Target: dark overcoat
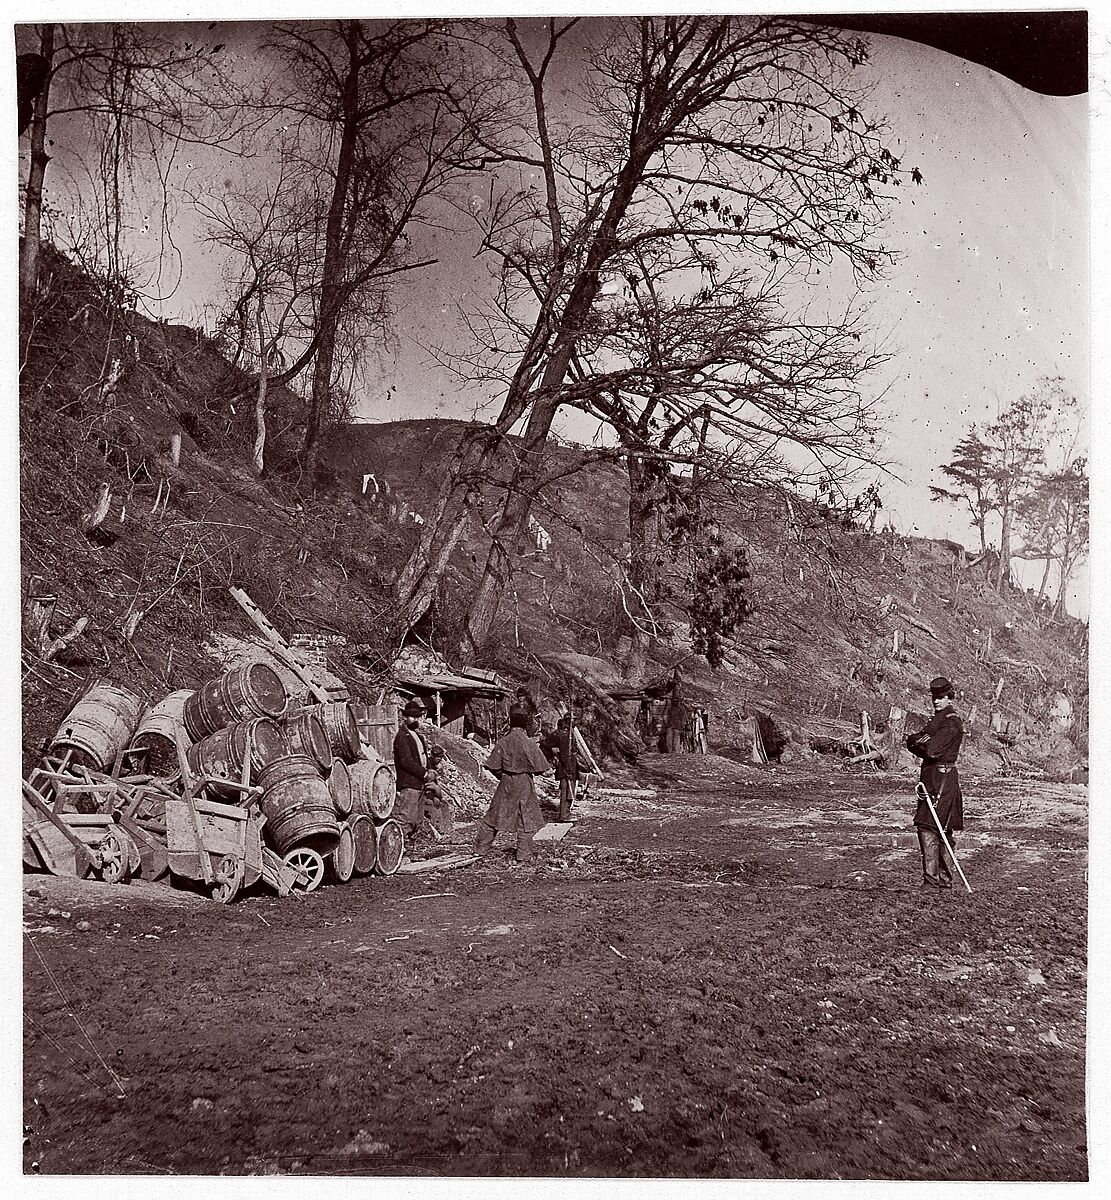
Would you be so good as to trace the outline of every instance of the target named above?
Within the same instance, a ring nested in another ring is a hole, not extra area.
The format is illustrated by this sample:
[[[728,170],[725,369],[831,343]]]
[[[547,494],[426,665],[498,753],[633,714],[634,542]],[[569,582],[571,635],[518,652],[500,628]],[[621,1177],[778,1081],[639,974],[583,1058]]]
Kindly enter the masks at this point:
[[[920,779],[933,800],[939,819],[946,830],[957,831],[963,829],[963,802],[956,762],[963,739],[963,724],[952,706],[935,713],[922,730],[907,737],[906,742],[908,749],[922,760]],[[926,801],[920,797],[914,817],[914,825],[932,829],[936,827]]]
[[[394,764],[396,775],[397,790],[414,789],[420,790],[424,786],[428,753],[427,744],[420,732],[403,726],[396,733],[393,744]],[[414,739],[418,739],[424,750],[424,760],[423,764]]]

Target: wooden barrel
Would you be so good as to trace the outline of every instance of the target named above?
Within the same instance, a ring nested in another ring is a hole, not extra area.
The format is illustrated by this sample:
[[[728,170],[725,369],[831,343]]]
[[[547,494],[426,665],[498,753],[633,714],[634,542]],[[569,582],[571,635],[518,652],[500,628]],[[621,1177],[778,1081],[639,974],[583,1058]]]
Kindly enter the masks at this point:
[[[286,691],[281,679],[272,668],[262,663],[250,663],[209,681],[188,699],[184,705],[183,718],[191,739],[195,741],[238,722],[256,717],[278,717],[284,712],[287,699]]]
[[[376,840],[375,872],[382,875],[390,875],[397,871],[403,858],[405,847],[405,839],[401,826],[394,820],[388,819],[380,824],[374,824]]]
[[[344,818],[351,814],[353,805],[352,789],[349,769],[342,759],[334,758],[327,779],[328,785],[333,801],[336,813],[339,817]]]
[[[71,763],[99,770],[110,768],[119,754],[129,745],[145,707],[144,699],[128,689],[102,681],[96,681],[71,710],[52,739],[50,752],[56,755],[70,750]]]
[[[348,763],[353,762],[359,757],[361,748],[359,729],[350,704],[345,701],[337,701],[309,706],[306,711],[317,717],[324,726],[332,755]]]
[[[182,745],[187,748],[192,741],[185,727],[183,715],[184,703],[194,694],[190,689],[173,691],[145,712],[131,741],[129,750],[145,753],[147,768],[151,774],[165,777],[176,776],[179,770],[175,738],[180,738]]]
[[[292,849],[305,846],[323,855],[330,853],[340,836],[340,827],[335,817],[332,797],[315,761],[306,755],[291,754],[267,764],[260,774],[259,783],[263,790],[262,809],[267,819],[263,833],[283,857]]]
[[[375,869],[377,858],[377,838],[372,819],[367,814],[354,814],[349,822],[354,844],[354,873],[361,875],[369,874]]]
[[[339,838],[334,847],[328,860],[328,868],[329,874],[333,881],[339,883],[344,883],[350,880],[354,870],[355,858],[355,846],[353,832],[349,825],[345,824],[341,827]]]
[[[292,753],[309,757],[316,763],[319,771],[323,773],[329,771],[333,756],[326,731],[319,718],[309,712],[302,712],[283,722],[289,745]]]
[[[398,729],[398,711],[396,705],[371,705],[353,704],[351,706],[357,725],[361,742],[366,746],[372,747],[383,761],[393,763],[393,741]]]
[[[191,771],[197,775],[215,776],[237,782],[241,779],[244,756],[250,751],[249,782],[257,783],[265,766],[288,755],[289,747],[283,731],[277,723],[266,717],[237,723],[210,735],[187,749],[186,758]],[[224,788],[214,783],[208,786],[214,795],[240,800],[243,794],[236,790]]]
[[[352,811],[368,814],[378,820],[384,820],[389,817],[393,809],[396,796],[396,780],[394,768],[390,765],[377,760],[361,760],[349,766],[352,798]]]

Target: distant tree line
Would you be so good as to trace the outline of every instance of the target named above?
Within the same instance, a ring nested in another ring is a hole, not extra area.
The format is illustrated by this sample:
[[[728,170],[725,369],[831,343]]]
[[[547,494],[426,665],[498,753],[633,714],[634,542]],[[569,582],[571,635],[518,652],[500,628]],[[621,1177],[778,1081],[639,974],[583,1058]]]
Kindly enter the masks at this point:
[[[940,468],[950,486],[931,486],[931,499],[964,508],[977,534],[981,558],[993,561],[992,583],[1001,589],[1011,583],[1014,557],[1045,562],[1036,598],[1040,603],[1046,596],[1053,564],[1057,565],[1057,590],[1052,611],[1055,616],[1064,611],[1068,587],[1079,563],[1087,555],[1089,536],[1089,486],[1086,454],[1076,453],[1076,400],[1066,392],[1059,378],[1045,378],[1029,391],[1011,402],[994,421],[981,428],[974,425],[955,445],[952,460]],[[994,539],[989,539],[989,524],[998,527]]]

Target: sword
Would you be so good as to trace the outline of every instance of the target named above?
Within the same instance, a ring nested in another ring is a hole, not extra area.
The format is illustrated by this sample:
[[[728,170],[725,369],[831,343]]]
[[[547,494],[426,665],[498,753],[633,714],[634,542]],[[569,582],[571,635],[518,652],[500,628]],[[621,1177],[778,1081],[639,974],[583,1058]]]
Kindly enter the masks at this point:
[[[924,783],[918,782],[915,787],[916,794],[926,801],[942,841],[961,879],[969,894],[971,894],[972,890],[947,837],[940,821],[932,799]]]

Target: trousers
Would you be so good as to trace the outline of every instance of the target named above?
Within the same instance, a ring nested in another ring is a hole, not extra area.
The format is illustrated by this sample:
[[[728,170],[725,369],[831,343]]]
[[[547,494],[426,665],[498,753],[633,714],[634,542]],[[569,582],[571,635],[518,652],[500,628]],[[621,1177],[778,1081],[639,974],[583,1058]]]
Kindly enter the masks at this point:
[[[475,849],[481,853],[485,853],[493,847],[498,831],[496,827],[483,820],[479,822],[475,844]],[[516,861],[521,862],[531,861],[534,853],[533,834],[518,827],[516,838]]]
[[[572,779],[561,778],[559,782],[559,822],[567,822],[570,818],[571,809],[575,796],[576,781]]]
[[[918,826],[917,831],[923,870],[923,885],[944,888],[952,888],[952,859],[945,849],[940,835],[937,830]],[[956,834],[950,830],[945,830],[951,848],[956,846]]]

